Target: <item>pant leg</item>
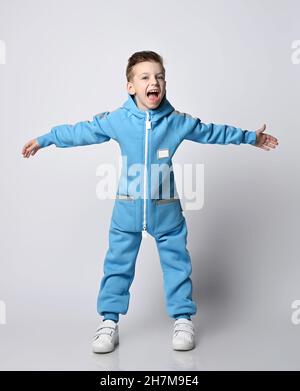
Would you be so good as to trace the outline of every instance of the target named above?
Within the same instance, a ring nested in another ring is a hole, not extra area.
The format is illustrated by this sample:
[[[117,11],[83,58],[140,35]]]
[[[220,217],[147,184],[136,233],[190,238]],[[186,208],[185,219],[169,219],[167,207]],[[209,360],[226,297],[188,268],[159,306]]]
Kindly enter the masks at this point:
[[[110,226],[109,235],[109,247],[106,254],[104,262],[104,274],[101,280],[97,303],[97,311],[99,314],[118,321],[120,313],[125,315],[128,311],[130,296],[130,287],[134,278],[136,260],[140,246],[142,237],[141,232],[128,232],[121,230],[112,222]]]
[[[192,272],[192,266],[189,253],[186,247],[187,239],[187,230],[185,218],[182,223],[174,229],[166,233],[154,235],[156,242],[160,258],[160,262],[163,273],[163,277],[167,309],[169,316],[176,319],[182,314],[186,317],[196,314],[197,309],[196,304],[192,298],[192,294],[193,288],[190,276]]]

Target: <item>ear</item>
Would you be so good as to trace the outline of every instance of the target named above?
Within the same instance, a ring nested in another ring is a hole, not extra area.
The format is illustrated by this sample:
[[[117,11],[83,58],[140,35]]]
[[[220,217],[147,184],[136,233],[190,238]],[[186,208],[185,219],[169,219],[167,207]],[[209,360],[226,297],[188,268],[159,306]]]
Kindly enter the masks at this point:
[[[135,90],[132,82],[127,82],[127,90],[130,95],[134,95],[135,94]]]

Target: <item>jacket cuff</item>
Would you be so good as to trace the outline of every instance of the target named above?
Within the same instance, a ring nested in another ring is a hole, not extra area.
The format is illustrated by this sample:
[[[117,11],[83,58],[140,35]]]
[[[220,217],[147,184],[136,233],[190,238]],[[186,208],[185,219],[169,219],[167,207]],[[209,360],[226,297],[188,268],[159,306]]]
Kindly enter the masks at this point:
[[[243,143],[248,144],[250,144],[255,145],[256,141],[256,132],[254,131],[245,131],[244,134],[244,139]]]
[[[52,144],[53,144],[52,137],[52,133],[50,132],[38,137],[36,139],[41,148],[47,147],[48,146]]]

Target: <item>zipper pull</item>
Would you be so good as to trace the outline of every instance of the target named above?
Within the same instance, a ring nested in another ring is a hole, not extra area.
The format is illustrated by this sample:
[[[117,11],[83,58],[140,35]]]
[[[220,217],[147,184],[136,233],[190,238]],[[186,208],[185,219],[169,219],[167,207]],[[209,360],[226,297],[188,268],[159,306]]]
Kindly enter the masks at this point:
[[[148,235],[145,227],[144,227],[142,232],[142,236],[143,238],[147,238]]]
[[[146,128],[147,130],[151,129],[151,122],[149,116],[149,112],[147,111],[146,113],[147,117],[146,122]]]

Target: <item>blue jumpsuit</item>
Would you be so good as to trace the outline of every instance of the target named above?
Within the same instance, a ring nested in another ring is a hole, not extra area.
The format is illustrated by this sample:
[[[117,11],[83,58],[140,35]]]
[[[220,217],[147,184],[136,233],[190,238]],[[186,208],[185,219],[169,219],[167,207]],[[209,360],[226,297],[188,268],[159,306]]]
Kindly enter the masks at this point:
[[[196,305],[192,298],[192,281],[190,277],[192,270],[190,255],[186,246],[187,240],[187,228],[175,182],[172,167],[172,158],[182,140],[189,140],[201,143],[218,144],[255,144],[257,133],[227,125],[206,124],[188,114],[176,111],[167,99],[165,94],[158,108],[145,111],[139,109],[133,96],[128,93],[128,98],[122,107],[110,112],[103,112],[94,116],[92,121],[82,121],[73,125],[67,124],[56,126],[49,132],[36,139],[42,148],[53,144],[61,148],[103,143],[113,138],[119,144],[122,158],[127,157],[123,162],[109,229],[109,246],[104,261],[104,274],[101,281],[97,303],[97,312],[106,319],[119,320],[119,314],[127,314],[130,297],[130,287],[134,278],[136,261],[142,238],[148,233],[155,238],[159,254],[163,277],[167,310],[169,316],[176,319],[180,316],[188,318],[196,313]],[[136,177],[129,169],[135,165],[143,167],[142,175]],[[153,177],[152,164],[161,168],[161,175]],[[166,185],[169,191],[167,197],[165,191]]]

